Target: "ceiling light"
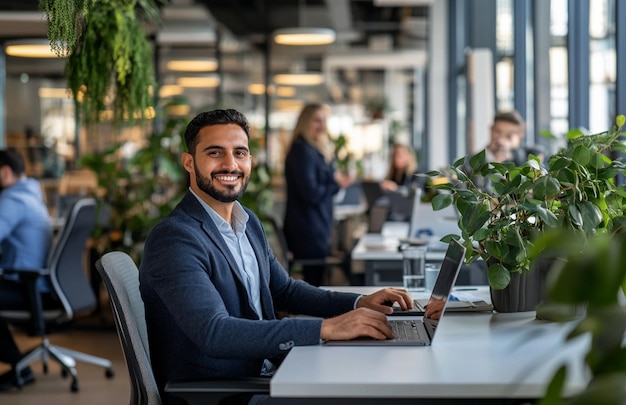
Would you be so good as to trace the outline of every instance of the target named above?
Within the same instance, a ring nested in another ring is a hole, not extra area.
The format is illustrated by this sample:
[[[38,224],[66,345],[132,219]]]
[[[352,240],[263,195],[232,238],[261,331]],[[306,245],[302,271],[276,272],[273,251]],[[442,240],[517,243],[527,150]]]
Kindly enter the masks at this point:
[[[276,95],[280,97],[294,97],[296,93],[296,89],[295,87],[287,86],[278,86],[276,90]]]
[[[248,85],[248,91],[250,94],[257,95],[261,95],[265,94],[265,85],[261,83],[252,83]],[[271,84],[269,88],[270,94],[273,89],[273,86],[272,87]]]
[[[284,74],[276,74],[274,77],[274,83],[282,85],[301,86],[318,85],[324,82],[323,76],[319,73],[288,73]]]
[[[177,84],[183,87],[201,88],[214,87],[219,86],[220,82],[220,78],[217,76],[205,76],[203,77],[181,77],[177,79]]]
[[[184,90],[182,86],[178,85],[164,85],[160,87],[159,92],[159,96],[163,98],[174,96],[182,94]]]
[[[38,94],[40,98],[47,98],[68,99],[72,99],[72,91],[68,88],[60,88],[40,87],[38,90]]]
[[[305,103],[301,100],[295,99],[279,99],[275,101],[275,108],[278,110],[301,110],[304,104]]]
[[[31,58],[58,58],[57,54],[53,52],[49,41],[44,39],[33,39],[29,40],[23,40],[7,41],[6,43],[5,52],[8,56]]]
[[[165,107],[165,109],[168,115],[173,116],[186,116],[190,113],[191,109],[189,105],[181,104],[179,105],[169,105]]]
[[[335,41],[336,35],[334,30],[326,28],[311,28],[299,27],[297,28],[290,28],[280,29],[274,32],[274,41],[278,44],[284,45],[299,46],[322,45],[332,44]]]
[[[217,60],[213,58],[206,58],[204,59],[197,59],[175,60],[171,60],[166,63],[166,68],[171,71],[194,72],[209,72],[217,70],[218,66]]]

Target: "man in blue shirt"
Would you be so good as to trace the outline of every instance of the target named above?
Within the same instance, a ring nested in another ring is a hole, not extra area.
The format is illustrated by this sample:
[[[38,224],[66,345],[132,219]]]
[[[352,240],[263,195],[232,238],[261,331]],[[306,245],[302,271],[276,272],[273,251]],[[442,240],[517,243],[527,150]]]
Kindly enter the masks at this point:
[[[0,150],[0,269],[21,269],[44,268],[51,243],[52,231],[47,208],[44,202],[40,185],[37,180],[26,177],[24,160],[16,151]],[[11,275],[2,275],[0,279],[0,309],[5,310],[29,308],[23,284],[16,278]],[[6,321],[0,318],[0,361],[15,366],[22,356],[14,341]],[[15,375],[13,369],[0,376],[0,391],[7,390],[15,386]],[[26,384],[34,382],[34,377],[30,368],[22,370],[22,381]],[[46,290],[48,286],[43,278],[39,284],[40,290]]]

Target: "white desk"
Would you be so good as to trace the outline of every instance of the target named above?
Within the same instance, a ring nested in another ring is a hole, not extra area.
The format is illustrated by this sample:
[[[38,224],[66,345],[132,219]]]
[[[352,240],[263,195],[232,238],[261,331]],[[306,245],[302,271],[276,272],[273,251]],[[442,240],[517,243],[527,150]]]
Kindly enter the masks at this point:
[[[293,348],[271,381],[271,397],[398,398],[431,398],[472,399],[487,398],[541,398],[556,369],[564,362],[571,366],[566,393],[571,394],[583,389],[586,383],[583,371],[583,357],[589,342],[583,338],[565,346],[564,337],[570,326],[536,321],[534,312],[508,314],[472,313],[457,314],[447,313],[439,326],[434,343],[429,347],[341,347],[309,346]],[[366,293],[376,289],[369,288],[359,290]]]

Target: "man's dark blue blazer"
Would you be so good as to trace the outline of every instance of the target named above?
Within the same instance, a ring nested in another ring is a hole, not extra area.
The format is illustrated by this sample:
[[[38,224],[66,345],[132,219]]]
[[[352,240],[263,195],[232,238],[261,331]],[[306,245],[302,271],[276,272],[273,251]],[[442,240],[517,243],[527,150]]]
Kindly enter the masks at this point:
[[[320,344],[321,319],[303,317],[276,319],[275,311],[324,317],[335,316],[353,309],[357,295],[325,291],[289,277],[270,249],[261,223],[256,215],[246,208],[250,217],[245,231],[255,253],[259,266],[263,320],[259,320],[257,315],[249,303],[243,281],[232,255],[213,221],[195,196],[189,190],[182,200],[172,212],[152,229],[147,239],[140,267],[140,290],[144,301],[152,366],[161,394],[167,381],[175,380],[246,376],[259,376],[264,359],[282,358],[293,346]]]

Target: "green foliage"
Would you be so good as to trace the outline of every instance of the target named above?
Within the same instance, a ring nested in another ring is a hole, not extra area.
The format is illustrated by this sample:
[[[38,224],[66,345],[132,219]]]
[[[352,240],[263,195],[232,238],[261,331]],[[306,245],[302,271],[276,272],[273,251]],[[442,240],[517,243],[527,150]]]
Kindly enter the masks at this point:
[[[591,378],[586,390],[566,400],[562,399],[563,382],[568,374],[568,367],[564,365],[555,374],[541,405],[560,404],[589,404],[593,403],[616,404],[626,403],[626,351],[624,345],[624,335],[626,331],[626,309],[620,303],[618,296],[626,287],[626,235],[623,231],[615,234],[604,234],[589,241],[582,249],[576,239],[562,235],[551,237],[549,242],[564,252],[568,252],[562,266],[557,267],[550,273],[548,292],[552,302],[566,304],[584,304],[587,308],[585,316],[577,322],[567,337],[568,341],[590,336],[590,345],[584,361]]]
[[[102,114],[107,111],[112,111],[112,121],[116,123],[146,119],[146,113],[153,104],[152,90],[155,86],[152,49],[143,27],[147,21],[159,21],[158,7],[154,0],[40,0],[40,7],[45,10],[49,22],[48,33],[52,48],[59,54],[69,53],[65,69],[65,74],[68,80],[68,86],[72,91],[77,109],[83,122],[89,125],[109,118]]]
[[[547,168],[542,167],[538,159],[533,156],[524,164],[486,162],[484,150],[470,158],[468,163],[473,174],[471,178],[466,174],[467,166],[464,158],[457,161],[449,169],[454,178],[454,182],[432,186],[448,193],[436,196],[432,202],[434,210],[440,210],[454,203],[460,214],[459,226],[467,251],[467,261],[483,258],[489,265],[488,277],[490,286],[494,289],[504,289],[509,283],[511,272],[521,272],[529,269],[532,261],[545,251],[545,246],[540,250],[536,245],[538,238],[548,231],[558,229],[576,234],[579,242],[584,245],[589,239],[598,235],[615,233],[623,227],[623,216],[626,203],[626,191],[623,185],[617,186],[614,179],[617,174],[626,174],[624,162],[620,160],[612,160],[604,153],[624,150],[622,131],[625,116],[621,115],[616,118],[616,126],[610,131],[586,136],[577,130],[567,133],[568,145],[550,158]],[[491,182],[490,193],[478,187],[473,180],[475,174]],[[439,176],[440,172],[430,172],[431,177]],[[449,235],[443,240],[448,240],[457,235]]]
[[[84,19],[88,17],[89,12],[96,2],[96,0],[39,0],[39,9],[45,12],[47,20],[48,38],[51,45],[51,49],[60,57],[64,57],[68,55],[69,50],[74,48],[82,32]]]
[[[239,201],[243,205],[255,212],[263,222],[266,222],[266,217],[271,212],[273,204],[273,195],[270,188],[271,178],[268,168],[264,165],[255,163],[252,169],[248,186],[245,192]],[[260,150],[262,146],[260,137],[255,137],[251,136],[249,146],[253,158]],[[269,224],[265,229],[270,229]]]
[[[179,134],[184,131],[186,119],[170,119],[162,132],[151,135],[147,141],[147,145],[135,153],[133,157],[126,161],[120,158],[120,143],[115,143],[103,151],[84,154],[78,165],[92,169],[98,175],[99,197],[101,205],[110,209],[110,217],[108,225],[104,231],[98,229],[101,254],[114,249],[126,251],[138,260],[141,254],[141,246],[152,226],[171,211],[178,202],[186,189],[187,181],[186,173],[179,162],[182,138]]]

